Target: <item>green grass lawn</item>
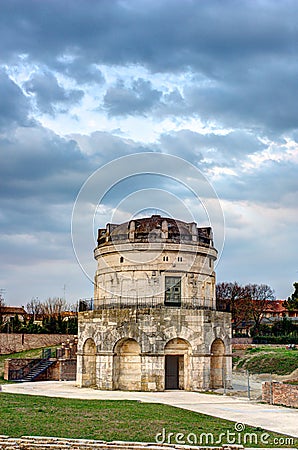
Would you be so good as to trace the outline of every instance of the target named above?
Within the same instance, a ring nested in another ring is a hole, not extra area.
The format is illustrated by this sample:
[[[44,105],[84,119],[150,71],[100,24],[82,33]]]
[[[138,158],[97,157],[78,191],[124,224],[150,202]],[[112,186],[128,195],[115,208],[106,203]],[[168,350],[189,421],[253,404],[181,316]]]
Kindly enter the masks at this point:
[[[234,361],[237,369],[244,368],[242,369],[247,369],[252,373],[272,373],[280,375],[284,375],[289,374],[298,368],[298,350],[287,350],[286,348],[267,346],[263,346],[261,347],[252,348],[246,350],[244,355],[240,357],[236,355]]]
[[[194,436],[196,436],[199,444],[200,436],[206,446],[205,436],[201,433],[213,433],[215,445],[221,433],[235,433],[235,423],[205,415],[169,406],[158,404],[143,403],[135,401],[106,401],[53,398],[37,396],[8,394],[1,392],[0,397],[0,433],[14,437],[19,437],[23,435],[34,435],[92,439],[154,442],[156,435],[165,429],[166,441],[168,441],[168,433],[175,433],[170,438],[170,443],[175,443],[175,434],[180,433],[185,434],[184,439],[188,436],[194,445]],[[247,426],[241,435],[243,440],[244,433],[255,433],[259,444],[248,446],[274,447],[273,439],[281,436],[261,429]],[[271,445],[260,445],[260,437],[263,432],[267,438]],[[284,447],[293,446],[293,442],[289,442],[289,445],[283,445]],[[240,435],[236,431],[236,439]],[[158,438],[162,441],[162,434]],[[223,437],[222,442],[227,442]],[[213,443],[209,439],[209,444]]]

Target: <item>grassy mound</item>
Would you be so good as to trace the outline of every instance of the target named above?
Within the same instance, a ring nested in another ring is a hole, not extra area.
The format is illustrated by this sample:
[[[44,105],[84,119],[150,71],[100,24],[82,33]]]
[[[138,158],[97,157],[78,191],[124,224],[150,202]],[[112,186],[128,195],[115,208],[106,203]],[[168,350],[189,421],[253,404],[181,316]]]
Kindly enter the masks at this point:
[[[252,373],[260,374],[261,373],[271,373],[279,375],[286,375],[291,373],[298,368],[298,350],[289,350],[285,348],[275,348],[271,346],[263,346],[245,350],[247,351],[241,357],[237,356],[235,363],[235,369],[244,369],[248,370]]]

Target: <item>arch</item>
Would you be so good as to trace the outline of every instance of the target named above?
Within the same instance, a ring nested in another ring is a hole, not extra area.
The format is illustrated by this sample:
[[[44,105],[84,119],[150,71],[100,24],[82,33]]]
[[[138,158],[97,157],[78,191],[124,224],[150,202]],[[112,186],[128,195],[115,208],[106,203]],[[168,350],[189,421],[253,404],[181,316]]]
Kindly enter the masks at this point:
[[[177,338],[173,338],[168,341],[165,345],[164,350],[165,350],[165,354],[174,354],[177,352],[181,352],[184,354],[188,352],[191,352],[191,344],[185,339],[178,337]]]
[[[141,390],[141,349],[139,343],[135,339],[129,338],[123,338],[118,341],[114,347],[113,366],[113,381],[114,389],[117,389],[127,391],[132,391]]]
[[[88,338],[85,342],[83,346],[83,350],[82,373],[82,386],[87,387],[96,386],[96,344],[92,338]]]
[[[109,336],[110,336],[109,343],[104,343],[100,349],[111,351],[115,354],[120,343],[127,339],[134,339],[134,330],[130,325],[128,330],[126,326],[121,325],[119,328],[115,328],[111,330]],[[152,350],[152,345],[147,334],[139,328],[138,333],[138,340],[140,344],[141,349],[140,353],[148,352]]]
[[[167,342],[164,348],[165,360],[165,389],[179,389],[190,390],[191,386],[190,373],[191,373],[190,366],[192,348],[189,342],[184,339],[178,337],[172,339]]]
[[[181,339],[187,342],[191,345],[195,345],[196,333],[192,329],[188,327],[187,323],[179,333],[179,339]],[[162,335],[164,343],[165,342],[167,342],[176,338],[178,336],[173,328],[173,327],[168,326],[165,330],[164,328]]]
[[[210,351],[211,355],[210,364],[210,388],[215,389],[223,387],[224,383],[226,367],[225,366],[225,344],[221,339],[217,338],[212,343]]]

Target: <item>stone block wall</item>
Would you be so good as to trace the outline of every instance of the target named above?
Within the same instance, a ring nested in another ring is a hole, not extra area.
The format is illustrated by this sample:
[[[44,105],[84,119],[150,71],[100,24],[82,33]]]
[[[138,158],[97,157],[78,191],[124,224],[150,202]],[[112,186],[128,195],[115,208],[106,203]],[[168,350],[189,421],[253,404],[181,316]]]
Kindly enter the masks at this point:
[[[17,359],[6,359],[4,363],[4,378],[5,380],[9,380],[11,379],[9,373],[10,371],[14,370],[18,370],[22,368],[28,364],[32,361],[32,358],[19,358]]]
[[[48,347],[59,345],[67,341],[68,340],[72,341],[75,337],[74,335],[50,334],[21,334],[13,333],[9,334],[5,333],[0,333],[0,354],[9,354],[37,348]]]
[[[44,380],[53,381],[76,381],[76,372],[77,362],[76,358],[74,359],[59,359],[50,367],[38,377],[37,376],[36,381],[46,381]],[[16,359],[6,359],[4,367],[4,379],[9,380],[11,379],[9,374],[11,370],[17,370],[27,365],[33,359],[25,358],[20,358]]]
[[[58,363],[59,371],[59,381],[75,381],[76,379],[77,364],[77,360],[75,359],[70,359],[68,360],[60,360],[56,363]]]
[[[36,381],[76,381],[76,359],[70,360],[66,360],[60,359],[62,360],[58,360],[44,372],[40,376],[36,378]]]
[[[26,436],[19,438],[12,438],[0,435],[0,450],[46,450],[44,449],[53,450],[132,450],[242,450],[244,447],[237,445],[226,445],[218,447],[209,447],[189,446],[170,444],[142,443],[140,442],[126,442],[120,441],[108,442],[96,440],[74,439],[68,439],[49,437],[34,437]]]
[[[262,385],[262,400],[267,403],[281,405],[285,406],[298,408],[298,385],[292,385],[280,382],[264,382]]]
[[[232,340],[232,344],[234,347],[234,344],[252,344],[253,340],[253,338],[249,338],[247,337],[243,338],[239,338],[233,337]]]
[[[220,377],[225,377],[226,388],[231,385],[231,329],[230,314],[222,312],[183,308],[160,307],[162,308],[139,308],[105,309],[89,312],[83,312],[79,314],[78,366],[77,381],[79,386],[84,387],[93,386],[103,390],[121,389],[130,390],[161,391],[165,390],[165,357],[172,355],[183,356],[184,371],[179,377],[179,387],[185,390],[205,390],[213,387],[211,382],[212,358],[214,368],[218,370],[216,360],[223,363],[223,370],[220,370]],[[221,341],[224,349],[221,356],[214,354],[212,345],[216,339]],[[136,382],[136,373],[141,373]],[[181,381],[185,386],[180,386]],[[131,373],[131,384],[129,377]]]

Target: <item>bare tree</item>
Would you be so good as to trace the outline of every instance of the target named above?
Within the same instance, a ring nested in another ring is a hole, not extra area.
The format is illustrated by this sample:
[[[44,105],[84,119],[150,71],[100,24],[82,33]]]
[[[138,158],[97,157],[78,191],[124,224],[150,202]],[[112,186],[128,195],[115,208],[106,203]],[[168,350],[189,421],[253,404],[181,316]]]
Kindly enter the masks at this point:
[[[217,309],[221,311],[226,311],[231,312],[232,316],[233,325],[236,329],[243,321],[247,322],[250,318],[249,309],[247,304],[246,297],[245,288],[236,282],[223,282],[216,285],[216,295]]]
[[[242,291],[242,287],[236,282],[224,282],[216,284],[216,302],[218,310],[231,312],[234,307],[237,300],[241,297]]]
[[[42,304],[42,311],[43,315],[49,316],[53,316],[54,317],[60,315],[62,312],[67,310],[67,304],[66,300],[62,298],[55,297],[53,298],[49,298],[44,302]]]
[[[74,302],[76,303],[69,303],[67,306],[67,311],[76,312],[76,313],[78,312],[78,308],[79,308],[78,302]]]
[[[246,297],[249,307],[250,313],[254,321],[254,326],[255,332],[258,332],[261,322],[268,307],[273,300],[275,300],[275,295],[274,291],[270,286],[263,284],[259,285],[255,284],[249,284],[245,286]]]
[[[27,303],[26,308],[28,313],[33,315],[35,318],[37,315],[41,315],[43,311],[41,302],[40,301],[37,297],[36,298],[32,298],[30,302]]]
[[[258,332],[260,324],[271,301],[275,299],[275,295],[270,286],[263,284],[259,285],[255,284],[249,284],[245,286],[241,286],[236,282],[223,282],[216,285],[216,291],[217,309],[223,311],[230,311],[232,314],[233,327],[237,329],[242,323],[247,324],[252,321],[254,322],[254,326],[255,332]]]

